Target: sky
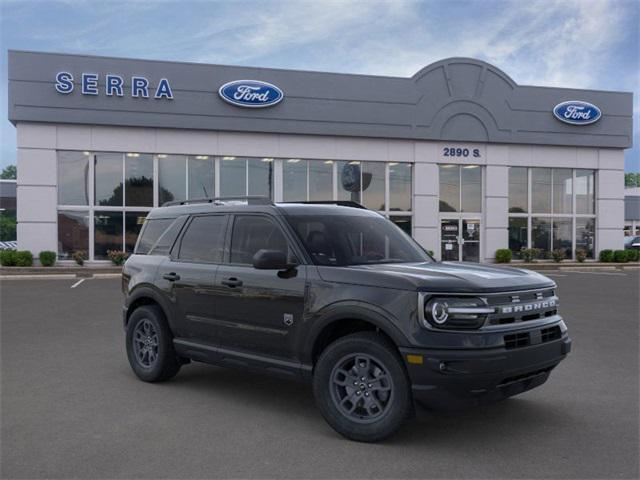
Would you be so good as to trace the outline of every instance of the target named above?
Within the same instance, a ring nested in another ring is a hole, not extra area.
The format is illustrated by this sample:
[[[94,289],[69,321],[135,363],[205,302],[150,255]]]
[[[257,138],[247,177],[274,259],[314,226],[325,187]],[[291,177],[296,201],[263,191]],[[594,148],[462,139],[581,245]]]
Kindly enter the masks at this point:
[[[519,84],[628,91],[634,91],[634,148],[625,152],[626,171],[640,171],[640,0],[487,0],[379,1],[375,0],[269,1],[183,1],[145,0],[124,2],[105,0],[0,0],[0,168],[15,163],[16,151],[15,129],[7,119],[7,49],[14,49],[181,61],[408,77],[432,62],[454,56],[472,57],[484,60],[500,68]]]

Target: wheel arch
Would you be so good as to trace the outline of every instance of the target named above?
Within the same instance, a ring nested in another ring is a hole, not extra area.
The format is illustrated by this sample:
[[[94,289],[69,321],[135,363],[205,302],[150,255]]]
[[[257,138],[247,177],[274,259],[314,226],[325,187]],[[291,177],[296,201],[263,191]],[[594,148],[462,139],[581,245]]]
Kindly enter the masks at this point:
[[[160,294],[151,287],[147,286],[139,286],[129,295],[125,321],[125,328],[127,325],[131,314],[138,308],[145,305],[155,305],[160,308],[170,328],[172,327],[171,322],[170,307]]]

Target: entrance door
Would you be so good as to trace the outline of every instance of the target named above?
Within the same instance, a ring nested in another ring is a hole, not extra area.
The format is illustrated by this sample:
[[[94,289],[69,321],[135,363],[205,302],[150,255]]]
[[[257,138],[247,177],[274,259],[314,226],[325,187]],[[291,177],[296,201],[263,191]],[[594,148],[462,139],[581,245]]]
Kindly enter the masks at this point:
[[[443,261],[457,261],[480,262],[480,219],[457,218],[441,219],[441,257]]]

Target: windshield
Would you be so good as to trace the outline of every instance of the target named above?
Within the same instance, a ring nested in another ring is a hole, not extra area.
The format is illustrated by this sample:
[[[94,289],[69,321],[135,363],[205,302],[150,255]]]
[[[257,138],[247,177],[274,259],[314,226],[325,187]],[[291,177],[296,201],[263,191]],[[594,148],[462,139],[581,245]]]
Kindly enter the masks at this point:
[[[341,266],[389,263],[407,263],[432,261],[426,252],[412,239],[393,223],[381,216],[373,215],[292,215],[286,217],[300,238],[316,265]]]

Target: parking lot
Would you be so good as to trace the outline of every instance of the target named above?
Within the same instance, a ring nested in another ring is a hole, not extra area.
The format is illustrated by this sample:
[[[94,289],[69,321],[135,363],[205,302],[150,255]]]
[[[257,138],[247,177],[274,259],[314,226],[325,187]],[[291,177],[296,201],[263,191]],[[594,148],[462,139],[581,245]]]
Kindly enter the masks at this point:
[[[119,279],[89,279],[71,288],[78,280],[5,280],[1,282],[1,450],[2,478],[480,478],[638,478],[639,277],[638,270],[612,271],[548,272],[560,287],[561,309],[573,339],[573,351],[542,387],[498,404],[457,412],[422,412],[396,436],[381,444],[361,444],[344,440],[325,424],[315,406],[310,388],[300,384],[199,364],[186,365],[175,379],[163,384],[146,384],[135,379],[126,360],[120,314],[121,295]]]

